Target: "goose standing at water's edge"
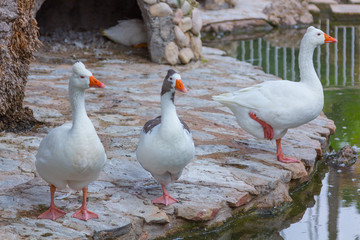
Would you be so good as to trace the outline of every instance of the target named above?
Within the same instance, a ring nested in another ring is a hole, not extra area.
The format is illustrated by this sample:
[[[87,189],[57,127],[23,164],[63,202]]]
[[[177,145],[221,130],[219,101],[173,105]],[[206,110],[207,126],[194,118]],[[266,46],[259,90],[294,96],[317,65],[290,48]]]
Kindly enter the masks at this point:
[[[62,189],[67,185],[71,188],[77,190],[83,189],[83,200],[81,208],[72,217],[84,220],[98,218],[98,215],[87,210],[86,202],[87,198],[88,184],[97,179],[107,160],[104,148],[91,121],[86,114],[85,103],[85,90],[91,87],[102,88],[106,86],[99,81],[85,68],[84,64],[80,62],[76,62],[72,68],[72,75],[69,82],[69,94],[72,110],[72,123],[67,123],[50,131],[41,142],[36,157],[35,165],[38,173],[50,185],[51,197],[51,201],[50,208],[38,217],[39,218],[55,220],[65,214],[65,212],[57,208],[54,202],[54,194],[57,188]]]
[[[166,185],[179,179],[185,166],[191,161],[194,156],[195,152],[194,144],[191,133],[188,127],[183,121],[178,118],[174,103],[175,89],[186,93],[187,91],[182,82],[180,75],[170,68],[163,83],[161,93],[161,115],[147,122],[142,129],[138,146],[136,152],[137,159],[145,170],[149,171],[156,180],[161,184],[163,192],[163,196],[153,200],[153,203],[163,204],[168,205],[179,201],[169,195],[165,187]]]
[[[289,163],[300,162],[296,159],[284,157],[281,145],[281,139],[286,133],[289,128],[294,128],[304,124],[314,119],[321,113],[324,102],[323,88],[314,68],[313,61],[313,53],[316,47],[322,44],[337,42],[337,40],[331,37],[320,30],[310,26],[307,30],[301,42],[299,56],[300,82],[294,82],[286,80],[276,81],[269,81],[236,91],[237,92],[222,94],[217,96],[213,96],[213,99],[230,108],[236,117],[238,124],[245,130],[256,137],[269,140],[276,139],[277,152],[276,154],[277,158],[280,162]]]

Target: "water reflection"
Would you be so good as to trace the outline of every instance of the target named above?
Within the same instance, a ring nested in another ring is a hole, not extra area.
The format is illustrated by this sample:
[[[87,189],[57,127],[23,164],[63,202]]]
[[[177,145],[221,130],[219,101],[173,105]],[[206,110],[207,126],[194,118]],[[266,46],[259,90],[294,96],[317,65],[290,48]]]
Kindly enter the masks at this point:
[[[261,38],[249,40],[232,41],[221,45],[221,48],[226,51],[229,55],[258,66],[262,66],[265,72],[276,75],[284,79],[288,79],[294,81],[298,80],[299,73],[297,56],[298,56],[300,41],[305,31],[304,29],[298,30],[287,30],[281,29],[270,33]],[[327,19],[326,26],[321,28],[326,32],[334,36],[339,41],[334,44],[326,44],[315,49],[314,57],[314,66],[325,87],[336,86],[359,86],[360,78],[359,72],[360,64],[360,58],[355,58],[356,52],[360,53],[360,42],[355,40],[359,33],[359,28],[352,26],[336,26],[331,29]],[[339,83],[339,79],[343,80]]]

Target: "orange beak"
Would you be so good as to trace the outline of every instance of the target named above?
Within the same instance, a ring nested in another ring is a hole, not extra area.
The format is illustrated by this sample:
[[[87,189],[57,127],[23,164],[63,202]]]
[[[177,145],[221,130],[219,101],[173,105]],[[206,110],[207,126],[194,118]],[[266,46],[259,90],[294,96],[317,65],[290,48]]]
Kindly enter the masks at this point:
[[[187,90],[183,84],[181,79],[176,79],[176,83],[175,88],[176,89],[182,92],[187,93]]]
[[[105,85],[94,77],[95,76],[90,76],[89,78],[90,84],[89,82],[89,87],[101,88],[105,87]]]
[[[323,42],[328,43],[333,43],[338,41],[334,38],[324,33],[325,39],[325,41]]]

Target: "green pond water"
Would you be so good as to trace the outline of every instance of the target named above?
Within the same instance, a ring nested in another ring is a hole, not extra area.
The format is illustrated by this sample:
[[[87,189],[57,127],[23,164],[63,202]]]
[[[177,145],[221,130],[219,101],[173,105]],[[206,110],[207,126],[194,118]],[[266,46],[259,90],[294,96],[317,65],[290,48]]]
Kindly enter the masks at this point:
[[[231,220],[219,228],[208,230],[200,227],[190,232],[186,231],[168,239],[289,239],[293,240],[316,239],[360,239],[360,165],[359,161],[350,167],[338,168],[327,166],[322,160],[317,163],[315,174],[308,183],[292,191],[293,203],[284,205],[277,209],[250,212],[245,216],[239,216]],[[346,145],[360,147],[360,26],[330,25],[329,21],[326,20],[315,25],[337,39],[339,43],[322,45],[314,51],[314,65],[323,85],[325,98],[324,113],[335,122],[337,129],[334,135],[330,139],[328,151],[337,150]],[[265,72],[276,75],[282,78],[295,81],[299,81],[298,56],[300,41],[305,30],[273,30],[259,38],[254,38],[245,34],[235,37],[230,34],[218,35],[214,36],[211,41],[204,41],[207,46],[214,47],[224,50],[229,55],[262,68]],[[241,40],[229,40],[236,38]]]

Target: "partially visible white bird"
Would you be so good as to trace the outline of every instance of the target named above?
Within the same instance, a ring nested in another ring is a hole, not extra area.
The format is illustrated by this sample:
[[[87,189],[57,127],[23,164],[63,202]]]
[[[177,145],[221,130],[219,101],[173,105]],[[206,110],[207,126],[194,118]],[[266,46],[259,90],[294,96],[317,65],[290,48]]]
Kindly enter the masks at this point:
[[[258,138],[267,139],[271,140],[276,138],[277,151],[276,155],[278,160],[285,163],[289,163],[300,162],[296,159],[284,157],[281,145],[281,139],[286,133],[289,128],[294,128],[304,124],[314,119],[321,113],[324,102],[323,88],[314,68],[313,63],[313,53],[316,47],[322,44],[336,42],[337,40],[324,33],[324,32],[311,26],[307,30],[301,42],[299,57],[300,78],[300,82],[295,82],[286,80],[278,81],[267,81],[257,85],[239,90],[235,92],[213,96],[214,100],[219,102],[230,108],[235,115],[238,123],[243,129]]]
[[[143,21],[139,19],[130,19],[128,20],[119,20],[117,25],[101,31],[102,35],[117,43],[119,43],[123,45],[130,46],[140,47],[146,45],[147,41],[147,36]]]
[[[185,166],[193,159],[195,152],[194,144],[190,130],[186,124],[178,118],[174,103],[175,89],[185,93],[187,91],[182,82],[180,75],[170,68],[163,83],[161,93],[161,115],[145,123],[141,133],[140,140],[136,152],[137,159],[144,168],[151,173],[154,178],[161,184],[163,192],[163,196],[153,200],[153,203],[163,204],[167,205],[178,202],[175,198],[171,197],[165,188],[166,185],[179,179]]]
[[[86,114],[85,103],[85,90],[91,87],[103,88],[105,85],[99,81],[85,68],[84,64],[80,62],[76,62],[72,68],[72,75],[69,82],[69,94],[72,110],[72,124],[68,123],[58,127],[49,132],[41,142],[36,157],[35,163],[37,171],[42,178],[49,183],[51,192],[51,203],[49,209],[37,218],[41,218],[55,220],[65,214],[65,212],[57,208],[54,202],[54,195],[56,188],[63,189],[66,185],[75,190],[83,189],[83,200],[81,208],[72,216],[82,220],[98,218],[98,215],[87,210],[86,204],[87,200],[88,184],[97,179],[107,160],[104,148],[91,121]]]

